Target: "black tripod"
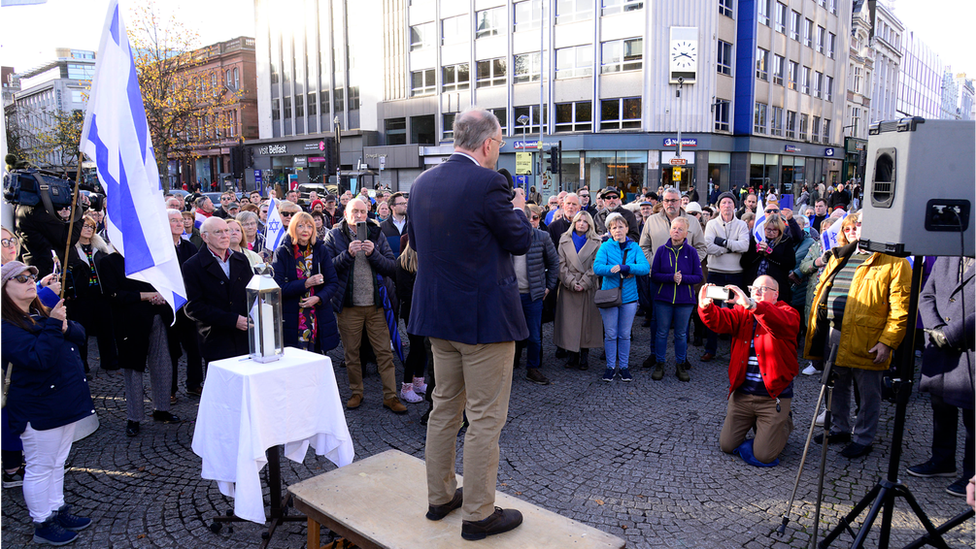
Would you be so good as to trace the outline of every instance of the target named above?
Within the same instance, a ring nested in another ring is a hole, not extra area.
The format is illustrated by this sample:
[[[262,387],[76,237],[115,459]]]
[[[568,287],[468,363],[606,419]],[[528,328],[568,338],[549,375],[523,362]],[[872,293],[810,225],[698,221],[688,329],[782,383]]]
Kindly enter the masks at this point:
[[[969,509],[938,528],[933,524],[907,487],[898,480],[898,472],[902,449],[908,401],[912,390],[914,375],[914,341],[911,335],[903,340],[897,372],[897,378],[890,380],[896,404],[895,420],[887,479],[882,480],[872,488],[819,544],[820,549],[828,547],[845,530],[855,537],[851,549],[862,548],[874,522],[883,508],[882,520],[878,548],[885,549],[889,546],[891,525],[895,499],[899,497],[904,498],[926,530],[926,535],[912,543],[909,547],[919,547],[926,544],[945,549],[950,549],[941,535],[974,515],[974,511]],[[910,325],[916,320],[922,273],[922,262],[918,259],[913,265],[908,317]],[[850,528],[851,523],[870,505],[870,509],[857,533]],[[909,326],[909,334],[914,334],[914,330]]]

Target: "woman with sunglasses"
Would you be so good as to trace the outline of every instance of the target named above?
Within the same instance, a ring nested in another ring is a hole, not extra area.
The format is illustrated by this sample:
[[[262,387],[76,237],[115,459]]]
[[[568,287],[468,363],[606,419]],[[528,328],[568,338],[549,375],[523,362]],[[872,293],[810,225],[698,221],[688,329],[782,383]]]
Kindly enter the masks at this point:
[[[12,364],[11,381],[4,410],[14,432],[19,434],[23,444],[26,466],[23,484],[24,499],[34,526],[34,543],[61,545],[73,541],[77,536],[76,532],[90,526],[91,519],[72,515],[64,501],[64,465],[72,444],[77,423],[94,413],[94,408],[78,349],[85,337],[84,329],[78,324],[68,320],[63,300],[50,309],[43,306],[37,298],[36,280],[38,269],[12,260],[0,269],[2,310],[2,361],[5,367]]]
[[[740,263],[743,269],[743,280],[755,280],[758,276],[767,275],[776,280],[779,285],[780,293],[779,299],[790,304],[792,299],[791,284],[788,274],[796,267],[796,259],[791,235],[785,220],[778,214],[778,207],[774,210],[769,206],[765,213],[766,217],[762,231],[762,239],[757,239],[754,230],[750,235],[750,248],[741,256]]]
[[[2,460],[3,467],[2,480],[2,488],[9,488],[19,487],[23,484],[24,470],[22,466],[23,460],[23,448],[19,436],[13,432],[7,419],[7,414],[5,408],[2,413]],[[0,266],[16,260],[20,253],[20,240],[7,227],[0,227]],[[37,282],[36,288],[39,296],[43,302],[53,305],[59,301],[60,283],[56,276],[52,273]]]

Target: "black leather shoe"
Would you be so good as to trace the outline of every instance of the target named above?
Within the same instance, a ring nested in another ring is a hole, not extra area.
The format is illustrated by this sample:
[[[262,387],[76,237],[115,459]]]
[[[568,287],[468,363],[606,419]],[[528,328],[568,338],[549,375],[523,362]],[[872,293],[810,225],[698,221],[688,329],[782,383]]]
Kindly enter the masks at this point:
[[[427,520],[438,521],[444,518],[455,509],[461,507],[463,500],[463,487],[457,489],[452,500],[447,503],[440,505],[429,505],[426,516]]]
[[[550,381],[540,372],[538,368],[528,368],[527,371],[526,379],[534,383],[541,385],[549,385]]]
[[[180,423],[182,420],[177,416],[167,411],[163,411],[155,410],[153,413],[153,419],[155,422],[159,422],[167,424],[174,423]]]
[[[140,423],[133,421],[128,421],[125,433],[127,437],[133,437],[137,436],[140,432]]]
[[[461,535],[464,540],[479,540],[484,539],[488,536],[510,531],[519,526],[523,520],[522,514],[518,510],[512,509],[503,509],[499,507],[495,507],[495,512],[485,519],[478,521],[462,521],[462,530]]]
[[[851,440],[851,433],[831,433],[828,440],[829,444],[845,443],[849,443]],[[823,432],[814,437],[813,441],[818,444],[823,444]]]
[[[871,444],[864,445],[856,443],[851,443],[841,451],[841,456],[851,459],[863,456],[870,452],[873,448]]]

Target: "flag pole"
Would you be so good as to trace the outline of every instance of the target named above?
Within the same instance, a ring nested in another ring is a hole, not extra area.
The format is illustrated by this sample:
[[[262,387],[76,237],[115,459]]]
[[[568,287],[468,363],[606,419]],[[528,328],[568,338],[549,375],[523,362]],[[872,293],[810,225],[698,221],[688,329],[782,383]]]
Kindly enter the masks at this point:
[[[61,271],[61,285],[59,298],[63,299],[66,286],[67,267],[73,232],[73,227],[75,220],[75,214],[82,170],[83,152],[79,151],[78,156],[78,165],[76,173],[76,180],[72,195],[71,210],[71,214],[69,220],[69,230],[65,248],[64,258]]]

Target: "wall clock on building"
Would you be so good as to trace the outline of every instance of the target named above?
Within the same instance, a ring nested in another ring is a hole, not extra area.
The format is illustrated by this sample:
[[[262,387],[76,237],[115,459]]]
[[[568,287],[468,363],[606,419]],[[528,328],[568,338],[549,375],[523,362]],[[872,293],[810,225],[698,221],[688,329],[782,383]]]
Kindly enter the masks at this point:
[[[671,27],[670,32],[669,63],[670,83],[678,83],[678,78],[682,79],[683,84],[689,84],[695,82],[697,74],[698,60],[698,27]]]

